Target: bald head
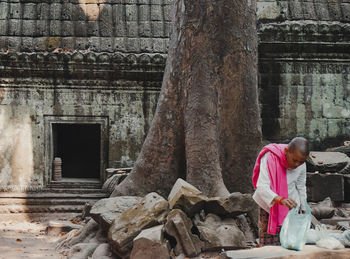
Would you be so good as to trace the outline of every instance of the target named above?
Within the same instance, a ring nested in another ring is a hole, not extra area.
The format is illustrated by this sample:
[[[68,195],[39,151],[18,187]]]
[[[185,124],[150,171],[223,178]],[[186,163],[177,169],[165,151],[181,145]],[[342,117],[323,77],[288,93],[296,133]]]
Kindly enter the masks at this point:
[[[295,151],[299,151],[303,156],[307,157],[309,154],[309,147],[308,142],[305,138],[301,137],[295,137],[295,138],[291,140],[292,141],[288,144],[288,148],[289,152],[294,153]]]

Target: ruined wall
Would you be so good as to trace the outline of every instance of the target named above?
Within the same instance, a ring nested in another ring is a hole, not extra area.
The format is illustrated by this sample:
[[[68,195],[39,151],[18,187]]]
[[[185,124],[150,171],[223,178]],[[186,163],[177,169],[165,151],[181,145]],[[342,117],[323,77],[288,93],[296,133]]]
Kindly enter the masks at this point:
[[[350,66],[350,2],[346,0],[340,1],[300,1],[296,0],[284,1],[271,1],[258,1],[259,34],[260,38],[259,50],[260,98],[264,137],[271,141],[287,141],[297,135],[307,137],[312,143],[314,148],[322,148],[333,145],[338,145],[350,137],[350,82],[349,78]]]
[[[103,168],[115,166],[131,166],[136,159],[151,122],[156,106],[164,69],[170,24],[170,8],[169,1],[154,0],[150,1],[118,0],[74,0],[70,1],[52,0],[48,1],[26,0],[0,0],[0,189],[33,189],[42,188],[49,183],[51,162],[49,146],[50,138],[49,120],[86,122],[103,121],[107,126],[102,140],[104,144],[103,157],[104,161]]]

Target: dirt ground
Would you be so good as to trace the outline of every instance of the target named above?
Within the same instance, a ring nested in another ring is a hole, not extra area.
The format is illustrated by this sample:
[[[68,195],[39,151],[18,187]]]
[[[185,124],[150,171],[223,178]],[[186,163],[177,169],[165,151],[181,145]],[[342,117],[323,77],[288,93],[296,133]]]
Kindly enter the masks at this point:
[[[55,251],[55,243],[61,236],[49,236],[45,234],[45,230],[48,224],[49,220],[57,219],[63,216],[61,215],[57,215],[53,218],[48,219],[36,218],[38,219],[22,218],[17,215],[17,218],[6,215],[6,217],[0,215],[0,259],[45,258],[59,259],[66,258]]]

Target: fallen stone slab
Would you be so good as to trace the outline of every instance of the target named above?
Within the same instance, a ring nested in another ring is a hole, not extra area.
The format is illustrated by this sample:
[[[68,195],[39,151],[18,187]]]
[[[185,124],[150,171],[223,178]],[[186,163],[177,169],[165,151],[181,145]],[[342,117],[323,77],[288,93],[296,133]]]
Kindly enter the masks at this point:
[[[204,222],[202,221],[195,221],[195,225],[196,225],[200,234],[200,239],[205,242],[204,248],[201,250],[205,251],[226,249],[238,249],[247,248],[247,244],[243,233],[238,227],[234,218],[227,218],[222,220],[219,216],[212,214],[208,214]]]
[[[326,199],[316,204],[310,204],[311,212],[313,216],[314,216],[319,220],[327,218],[331,218],[335,215],[336,209],[337,208],[334,208],[331,200],[328,196]]]
[[[205,204],[204,209],[206,213],[214,213],[214,214],[226,217],[232,217],[237,216],[244,213],[250,212],[252,209],[258,207],[252,198],[251,194],[244,194],[237,192],[235,192],[226,197],[217,197],[209,198]]]
[[[206,201],[204,209],[207,214],[212,213],[224,217],[234,217],[242,214],[247,213],[250,218],[254,231],[258,229],[258,217],[259,213],[258,206],[252,198],[252,194],[244,194],[237,192],[235,192],[226,197],[216,197],[210,198]]]
[[[331,225],[336,226],[340,222],[344,222],[341,224],[345,224],[346,221],[349,225],[350,219],[350,218],[336,217],[335,217],[328,219],[323,219],[319,221],[323,224]]]
[[[61,234],[62,233],[67,233],[74,229],[81,229],[83,226],[79,224],[74,223],[70,221],[49,221],[48,225],[46,228],[45,233],[50,236],[57,236]]]
[[[186,256],[193,257],[198,255],[201,251],[202,247],[204,247],[204,243],[200,240],[198,236],[195,235],[191,232],[193,224],[190,218],[188,218],[184,212],[178,209],[174,209],[168,214],[167,221],[164,228],[166,233],[171,236],[175,238],[177,243],[174,249],[175,255],[185,254]]]
[[[344,201],[344,178],[342,174],[327,174],[311,173],[307,173],[307,180],[306,184],[307,188],[307,196],[309,201],[319,202],[323,200],[328,197],[333,201]]]
[[[313,172],[318,171],[319,173],[336,172],[340,172],[346,167],[350,164],[350,158],[346,155],[344,153],[336,152],[321,152],[311,151],[309,157],[306,162],[308,172]],[[346,173],[348,172],[344,172],[342,173]]]
[[[168,212],[168,202],[157,193],[153,192],[148,194],[143,198],[133,207],[126,210],[115,219],[114,219],[108,232],[108,241],[116,254],[121,257],[126,257],[131,251],[133,239],[144,229],[161,224],[165,223]]]
[[[330,148],[329,148],[325,151],[332,152],[340,152],[346,154],[349,158],[350,156],[350,145],[346,145],[348,146],[342,146]]]
[[[263,247],[244,250],[228,251],[222,253],[220,259],[240,259],[263,258],[286,259],[314,259],[327,258],[346,259],[350,258],[350,249],[334,250],[330,250],[318,247],[314,245],[305,245],[302,251],[298,251],[290,250],[284,248],[280,246],[267,246]]]
[[[141,198],[136,196],[118,196],[120,197],[115,197],[102,199],[96,202],[90,211],[90,214],[93,219],[100,224],[101,227],[107,232],[114,219],[118,217],[121,213],[130,208],[134,206],[140,202]]]
[[[143,258],[152,259],[169,259],[169,246],[164,238],[164,234],[163,229],[164,225],[160,225],[148,229],[142,230],[140,234],[133,240],[133,247],[132,251],[130,255],[130,259],[145,259]]]
[[[207,197],[202,194],[202,192],[192,185],[180,178],[175,182],[175,183],[168,197],[169,205],[170,209],[180,209],[184,211],[187,215],[191,217],[195,215],[199,210],[203,208],[204,204],[207,199]]]

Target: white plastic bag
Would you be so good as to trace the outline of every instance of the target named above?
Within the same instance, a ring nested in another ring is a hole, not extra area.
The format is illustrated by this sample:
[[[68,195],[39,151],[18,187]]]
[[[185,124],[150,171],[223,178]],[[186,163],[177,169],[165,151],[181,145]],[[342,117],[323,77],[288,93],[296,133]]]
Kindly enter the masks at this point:
[[[329,235],[328,230],[327,232],[326,226],[322,224],[320,228],[320,226],[316,226],[316,231],[318,235],[320,238],[320,240],[316,242],[316,245],[319,247],[329,249],[333,249],[331,250],[338,249],[344,249],[344,247],[340,241],[333,237]]]
[[[316,243],[320,238],[316,230],[310,228],[310,230],[309,228],[307,232],[307,236],[306,243],[309,244],[316,244]]]
[[[298,214],[299,208],[292,208],[288,213],[283,223],[280,233],[280,242],[282,247],[299,251],[303,249],[307,239],[307,232],[310,228],[311,220],[311,212],[309,207],[306,201],[305,202],[306,214]]]

